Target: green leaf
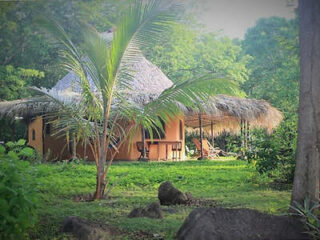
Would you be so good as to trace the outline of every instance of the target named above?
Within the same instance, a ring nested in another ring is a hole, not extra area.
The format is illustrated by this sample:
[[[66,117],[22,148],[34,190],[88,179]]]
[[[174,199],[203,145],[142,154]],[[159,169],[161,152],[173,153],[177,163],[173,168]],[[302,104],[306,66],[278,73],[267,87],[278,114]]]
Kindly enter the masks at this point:
[[[26,144],[26,140],[24,139],[20,139],[15,143],[19,146],[24,146]]]

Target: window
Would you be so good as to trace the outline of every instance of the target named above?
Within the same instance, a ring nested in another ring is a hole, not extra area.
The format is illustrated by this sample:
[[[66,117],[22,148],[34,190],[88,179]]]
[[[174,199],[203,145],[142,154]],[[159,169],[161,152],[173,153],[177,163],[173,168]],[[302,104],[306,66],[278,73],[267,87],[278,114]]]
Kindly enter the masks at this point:
[[[32,140],[35,140],[36,138],[35,134],[35,130],[33,128],[32,133]]]
[[[51,128],[50,124],[46,124],[46,134],[49,135],[50,135]]]
[[[154,129],[152,129],[153,139],[164,139],[165,137],[165,124],[163,120],[161,118],[160,121],[162,125],[162,129],[158,127]],[[150,139],[151,137],[149,131],[146,130],[145,133],[145,139]]]
[[[181,119],[179,122],[179,132],[180,140],[183,140],[183,123]]]

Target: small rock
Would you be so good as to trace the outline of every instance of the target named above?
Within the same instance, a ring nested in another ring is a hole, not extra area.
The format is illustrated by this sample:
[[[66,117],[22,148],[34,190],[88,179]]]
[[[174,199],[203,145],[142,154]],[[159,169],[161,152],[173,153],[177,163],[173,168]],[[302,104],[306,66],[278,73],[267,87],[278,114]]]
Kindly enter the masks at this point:
[[[82,240],[98,240],[107,239],[107,234],[101,229],[97,227],[92,226],[90,223],[80,218],[73,216],[69,216],[64,219],[63,224],[61,231],[65,233],[72,233],[77,239]]]
[[[186,204],[188,201],[188,197],[182,192],[173,186],[171,182],[170,181],[166,181],[159,186],[158,192],[158,196],[161,205],[167,205]]]
[[[145,208],[136,208],[132,210],[128,216],[129,218],[140,217],[157,218],[163,218],[163,215],[161,210],[160,207],[159,203],[155,202],[156,203],[152,203]]]

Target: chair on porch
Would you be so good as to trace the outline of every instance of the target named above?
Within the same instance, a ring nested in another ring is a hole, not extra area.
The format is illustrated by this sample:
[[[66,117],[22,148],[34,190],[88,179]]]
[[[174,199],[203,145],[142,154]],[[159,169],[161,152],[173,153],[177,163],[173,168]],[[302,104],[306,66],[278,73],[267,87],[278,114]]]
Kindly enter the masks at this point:
[[[136,142],[137,149],[140,153],[140,155],[141,153],[140,158],[144,157],[142,156],[143,152],[143,142]],[[146,157],[149,158],[149,150],[150,152],[148,144],[145,144]]]
[[[181,142],[177,142],[177,143],[172,144],[172,160],[181,160],[182,142],[181,144]],[[178,155],[178,151],[179,153],[179,158]]]
[[[214,150],[210,143],[206,140],[208,139],[204,139],[202,140],[203,156],[205,157],[209,157],[213,158],[217,156],[218,155],[214,153]],[[199,152],[201,151],[201,146],[200,142],[197,138],[193,138],[192,140],[196,147]]]

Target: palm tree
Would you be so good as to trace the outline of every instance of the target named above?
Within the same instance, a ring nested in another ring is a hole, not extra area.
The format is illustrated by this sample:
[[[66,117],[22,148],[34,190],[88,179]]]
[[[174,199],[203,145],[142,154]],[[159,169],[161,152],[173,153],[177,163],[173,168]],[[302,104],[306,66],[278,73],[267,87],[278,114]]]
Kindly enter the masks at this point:
[[[161,120],[167,122],[173,117],[181,113],[181,108],[192,108],[201,106],[201,102],[211,94],[219,92],[230,92],[235,86],[232,82],[213,74],[206,74],[196,79],[186,80],[176,83],[171,87],[162,92],[157,98],[139,105],[131,101],[126,95],[133,77],[127,67],[141,57],[140,49],[157,40],[170,26],[177,16],[178,6],[169,1],[150,0],[146,3],[142,0],[134,0],[126,10],[114,33],[112,42],[107,43],[94,28],[86,24],[82,24],[83,42],[83,48],[76,47],[62,28],[53,21],[43,20],[42,23],[63,45],[62,55],[64,59],[64,65],[67,70],[71,70],[79,76],[82,89],[82,93],[77,98],[76,104],[72,104],[68,101],[51,92],[42,91],[47,96],[57,103],[61,107],[59,113],[54,113],[58,116],[57,125],[60,132],[73,131],[74,135],[86,140],[93,153],[97,169],[96,188],[93,199],[102,199],[110,181],[106,178],[114,157],[123,143],[131,139],[134,134],[141,129],[141,125],[152,136],[152,129],[162,127]],[[92,90],[90,86],[89,75],[97,88],[97,91]]]

